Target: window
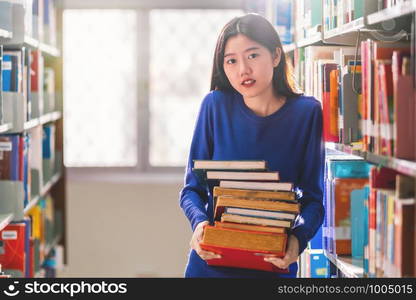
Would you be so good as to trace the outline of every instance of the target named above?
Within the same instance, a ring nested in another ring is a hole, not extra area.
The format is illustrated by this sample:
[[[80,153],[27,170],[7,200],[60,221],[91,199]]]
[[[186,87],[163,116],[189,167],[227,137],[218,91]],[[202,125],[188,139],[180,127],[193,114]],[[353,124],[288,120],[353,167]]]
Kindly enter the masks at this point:
[[[212,66],[216,40],[223,26],[232,18],[243,13],[240,11],[228,10],[152,10],[150,14],[150,96],[150,147],[149,152],[150,164],[154,166],[184,166],[186,163],[197,113],[202,99],[209,92]]]
[[[135,166],[137,162],[137,79],[137,44],[136,40],[137,34],[136,10],[66,10],[64,14],[63,35],[64,82],[65,140],[65,165],[70,166]]]
[[[70,167],[129,167],[142,171],[163,168],[185,167],[198,110],[203,97],[209,92],[211,71],[216,40],[223,26],[232,18],[242,14],[243,10],[229,9],[134,9],[112,10],[71,9],[65,10],[63,24],[64,50],[65,156],[65,164]]]

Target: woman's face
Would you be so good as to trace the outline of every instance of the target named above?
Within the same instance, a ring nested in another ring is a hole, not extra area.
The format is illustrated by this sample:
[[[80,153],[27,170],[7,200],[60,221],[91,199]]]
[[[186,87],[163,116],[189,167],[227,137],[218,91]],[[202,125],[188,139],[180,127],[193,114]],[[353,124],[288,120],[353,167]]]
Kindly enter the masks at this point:
[[[280,60],[280,48],[274,58],[269,50],[265,47],[242,34],[239,34],[228,39],[225,47],[223,68],[228,79],[233,88],[246,98],[256,97],[270,93],[273,89],[272,84],[273,68],[277,66]]]

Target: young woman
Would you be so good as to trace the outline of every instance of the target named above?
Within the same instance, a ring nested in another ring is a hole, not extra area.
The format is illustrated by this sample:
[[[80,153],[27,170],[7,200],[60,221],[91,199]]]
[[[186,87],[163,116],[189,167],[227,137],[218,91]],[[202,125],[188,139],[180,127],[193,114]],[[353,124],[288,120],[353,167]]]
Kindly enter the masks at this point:
[[[223,28],[216,45],[211,84],[211,91],[202,102],[193,136],[185,178],[185,184],[180,194],[180,205],[191,224],[193,232],[190,244],[191,250],[185,273],[186,277],[295,277],[297,272],[297,258],[320,227],[324,218],[323,197],[323,179],[324,149],[322,139],[322,112],[320,103],[315,99],[295,92],[290,82],[283,49],[278,34],[270,23],[258,14],[248,14],[233,19]],[[205,261],[221,257],[217,254],[202,250],[199,245],[201,240],[204,226],[213,222],[213,206],[212,191],[199,183],[192,171],[193,159],[216,160],[266,160],[270,170],[278,171],[282,182],[292,182],[304,192],[301,198],[301,212],[289,234],[286,254],[284,258],[264,257],[266,261],[280,268],[289,268],[289,275],[255,270],[209,266]]]

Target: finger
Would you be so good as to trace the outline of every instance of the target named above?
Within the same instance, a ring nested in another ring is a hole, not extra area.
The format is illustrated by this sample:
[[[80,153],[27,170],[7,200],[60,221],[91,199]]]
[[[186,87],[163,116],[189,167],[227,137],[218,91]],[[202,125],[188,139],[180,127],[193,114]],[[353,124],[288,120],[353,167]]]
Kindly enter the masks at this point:
[[[288,265],[283,259],[274,257],[267,257],[263,259],[267,262],[269,262],[278,267],[278,268],[285,269],[289,266]]]
[[[221,258],[221,255],[211,252],[202,250],[198,253],[201,258],[205,260],[212,259],[216,259]]]

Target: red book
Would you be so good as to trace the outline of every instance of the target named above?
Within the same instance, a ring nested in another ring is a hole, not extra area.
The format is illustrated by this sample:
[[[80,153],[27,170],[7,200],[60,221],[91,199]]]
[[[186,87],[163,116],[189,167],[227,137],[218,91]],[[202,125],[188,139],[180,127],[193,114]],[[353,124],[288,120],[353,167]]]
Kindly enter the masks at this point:
[[[278,268],[272,264],[264,261],[264,255],[269,254],[282,258],[285,254],[287,239],[287,234],[272,233],[241,230],[208,226],[204,226],[204,232],[203,239],[200,245],[202,249],[216,253],[221,255],[221,258],[207,260],[207,264],[213,266],[221,266],[260,270],[272,272],[289,273],[288,269],[283,270]]]
[[[324,140],[327,142],[339,142],[338,134],[337,130],[331,130],[331,123],[333,124],[337,116],[332,114],[334,110],[331,106],[330,75],[331,71],[335,71],[337,68],[337,64],[329,63],[323,64],[323,89],[322,93],[323,97],[322,101],[323,105],[323,112],[324,134]]]
[[[393,93],[392,68],[390,60],[385,60],[383,61],[379,61],[379,67],[378,71],[379,79],[379,98],[377,99],[379,103],[379,124],[380,128],[379,145],[379,154],[387,156],[393,156],[393,134],[394,114]]]
[[[208,265],[213,266],[233,267],[238,268],[254,269],[263,271],[283,273],[287,273],[290,271],[287,269],[281,269],[277,267],[271,263],[264,261],[265,254],[272,254],[276,255],[276,253],[271,252],[248,250],[234,248],[230,248],[212,245],[200,244],[202,249],[214,252],[223,256],[219,259],[211,259],[206,261]]]
[[[0,233],[0,249],[1,247],[0,256],[0,263],[2,266],[2,268],[5,273],[9,273],[13,275],[13,277],[24,277],[25,271],[25,223],[14,223],[6,226]]]

